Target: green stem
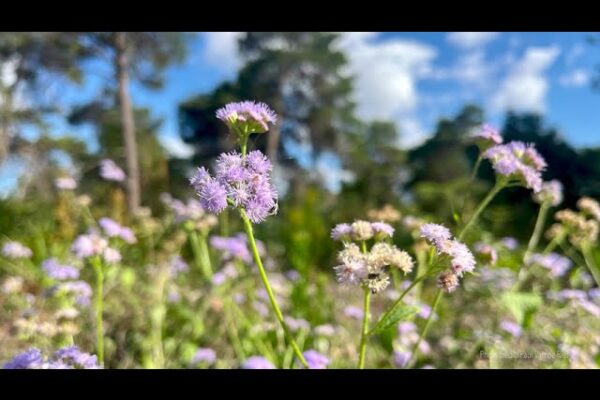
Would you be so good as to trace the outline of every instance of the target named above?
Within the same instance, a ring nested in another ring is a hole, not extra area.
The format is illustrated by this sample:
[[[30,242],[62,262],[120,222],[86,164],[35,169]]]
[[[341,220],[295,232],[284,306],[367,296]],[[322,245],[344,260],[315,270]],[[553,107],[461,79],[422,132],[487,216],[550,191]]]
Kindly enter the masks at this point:
[[[417,278],[401,293],[399,297],[385,313],[380,317],[378,321],[375,325],[376,327],[379,323],[379,322],[388,317],[389,315],[399,304],[408,293],[408,292],[416,286],[424,279],[429,275],[426,273]],[[373,332],[369,332],[369,336],[371,333]]]
[[[369,316],[370,310],[370,301],[371,291],[368,287],[364,287],[364,292],[363,315],[362,330],[360,343],[359,350],[359,356],[358,369],[364,369],[365,357],[366,351],[366,347],[368,335]]]
[[[212,270],[206,240],[206,236],[204,235],[200,238],[196,230],[190,230],[190,237],[191,245],[196,265],[200,267],[202,272],[206,279],[210,279],[212,276]]]
[[[104,276],[102,268],[102,263],[99,257],[95,256],[91,261],[96,277],[96,286],[94,304],[95,302],[96,331],[96,349],[99,363],[102,365],[104,362],[104,345],[103,322],[103,284]]]
[[[471,182],[472,181],[475,179],[481,163],[483,159],[484,158],[480,155],[479,155],[476,162],[474,166],[474,168],[470,177]]]
[[[523,263],[526,264],[531,256],[531,255],[536,248],[539,242],[544,224],[550,206],[550,202],[543,202],[539,210],[534,229],[524,256]]]
[[[431,324],[432,320],[440,300],[444,292],[440,289],[438,289],[431,307],[431,311],[427,319],[423,329],[419,337],[412,350],[411,355],[406,365],[409,366],[411,365],[411,362],[415,357],[419,349],[420,344],[427,333]]]
[[[600,286],[600,272],[597,266],[590,248],[589,244],[584,244],[581,248],[586,264],[599,288]]]
[[[467,233],[477,220],[482,211],[484,210],[491,201],[504,187],[506,183],[502,181],[497,181],[495,185],[484,199],[480,204],[471,218],[458,237],[458,240],[461,241],[465,235]]]
[[[294,350],[297,357],[304,367],[309,367],[296,342],[293,338],[288,327],[284,320],[282,313],[277,303],[259,254],[254,237],[252,225],[244,210],[240,208],[239,211],[241,217],[244,223],[245,230],[249,241],[254,260],[257,265],[261,279],[266,290],[272,307],[275,313],[276,317],[284,332],[286,338]]]

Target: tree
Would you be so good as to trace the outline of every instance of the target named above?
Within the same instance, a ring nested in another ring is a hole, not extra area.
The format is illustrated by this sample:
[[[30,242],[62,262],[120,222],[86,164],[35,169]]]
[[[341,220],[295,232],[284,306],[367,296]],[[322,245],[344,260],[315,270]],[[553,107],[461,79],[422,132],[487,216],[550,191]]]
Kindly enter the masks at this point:
[[[21,32],[17,33],[3,33],[0,37],[0,165],[5,160],[8,153],[19,154],[19,144],[25,143],[16,139],[20,134],[20,129],[23,124],[43,125],[44,115],[57,111],[57,107],[53,104],[55,99],[48,99],[38,93],[44,93],[48,83],[64,80],[70,83],[81,83],[83,74],[80,65],[82,61],[90,56],[88,49],[80,43],[81,33],[40,33]]]
[[[140,180],[134,109],[129,91],[130,81],[136,81],[147,87],[157,89],[162,86],[164,69],[174,62],[182,62],[186,54],[186,42],[188,35],[181,33],[120,32],[109,33],[91,33],[87,35],[87,44],[96,56],[102,58],[111,63],[117,83],[116,89],[109,83],[109,90],[116,92],[115,97],[120,109],[121,128],[127,169],[128,208],[131,213],[135,213],[140,204]]]

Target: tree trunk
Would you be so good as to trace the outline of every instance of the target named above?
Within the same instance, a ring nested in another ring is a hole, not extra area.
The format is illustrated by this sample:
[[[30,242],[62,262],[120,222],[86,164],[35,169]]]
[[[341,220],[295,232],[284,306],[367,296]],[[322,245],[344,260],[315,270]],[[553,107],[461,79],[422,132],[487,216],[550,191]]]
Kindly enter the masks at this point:
[[[118,84],[118,95],[120,107],[122,130],[128,174],[127,175],[128,205],[130,213],[134,214],[137,210],[140,204],[140,186],[139,169],[135,131],[135,124],[133,111],[129,91],[128,62],[126,51],[126,32],[119,32],[115,34],[115,48],[116,52],[115,63],[115,67]]]

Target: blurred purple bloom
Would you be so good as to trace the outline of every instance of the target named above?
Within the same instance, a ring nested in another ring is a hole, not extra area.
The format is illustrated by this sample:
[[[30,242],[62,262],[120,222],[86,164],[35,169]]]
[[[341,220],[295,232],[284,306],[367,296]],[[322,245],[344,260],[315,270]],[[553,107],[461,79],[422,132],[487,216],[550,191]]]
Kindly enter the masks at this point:
[[[600,318],[600,306],[586,299],[581,299],[576,302],[576,304],[596,317]]]
[[[2,252],[5,257],[13,259],[30,258],[32,255],[32,251],[27,247],[16,241],[10,241],[5,243],[3,247]]]
[[[350,224],[346,223],[342,223],[337,225],[332,229],[331,234],[331,238],[335,240],[345,240],[349,239],[351,234],[352,234],[352,228]]]
[[[506,247],[509,250],[516,250],[518,246],[518,242],[515,238],[511,237],[505,237],[501,239],[501,242],[505,248]]]
[[[488,124],[484,124],[480,126],[473,136],[478,142],[486,148],[491,145],[497,145],[502,143],[503,139],[497,130],[492,126]]]
[[[78,279],[79,277],[79,270],[73,266],[65,265],[60,264],[55,258],[51,258],[46,260],[42,263],[42,267],[48,276],[53,279],[59,280]]]
[[[75,253],[76,257],[81,259],[97,255],[101,255],[104,251],[108,244],[107,240],[103,238],[96,233],[92,232],[88,234],[79,235],[75,240],[71,248],[74,253]]]
[[[297,319],[290,316],[287,316],[283,318],[291,331],[306,330],[310,330],[310,323],[307,321],[301,318]]]
[[[53,357],[55,361],[65,364],[74,368],[81,369],[99,369],[100,365],[98,364],[97,357],[88,353],[83,352],[76,346],[70,346],[56,351]]]
[[[564,275],[572,266],[572,262],[568,258],[564,257],[557,253],[551,253],[547,254],[533,254],[530,260],[530,263],[539,265],[549,270],[551,277],[556,278]]]
[[[435,244],[440,243],[446,240],[449,240],[452,236],[449,230],[445,227],[438,224],[428,223],[421,226],[420,231],[420,236]]]
[[[509,143],[497,145],[490,148],[482,155],[491,162],[494,169],[498,174],[518,180],[527,187],[531,189],[536,193],[540,191],[542,187],[541,173],[546,167],[545,161],[532,145],[526,145],[522,142],[514,141]]]
[[[551,181],[542,183],[541,190],[533,195],[533,198],[537,203],[541,204],[546,202],[553,206],[557,206],[562,202],[563,198],[563,185],[557,180],[553,180]]]
[[[60,284],[60,288],[66,292],[74,295],[76,302],[82,306],[89,306],[92,294],[92,290],[88,283],[84,281],[71,281]]]
[[[176,256],[171,259],[170,265],[169,263],[171,277],[172,276],[174,277],[176,276],[183,272],[185,272],[189,270],[189,265],[185,262],[181,256]]]
[[[317,326],[313,329],[316,335],[329,337],[334,335],[335,333],[335,328],[333,325],[329,324],[325,324]]]
[[[412,352],[408,351],[395,351],[394,354],[394,363],[398,368],[402,368],[406,367],[411,358],[412,354]]]
[[[304,352],[303,355],[308,365],[308,369],[325,369],[331,363],[330,359],[316,351],[311,349]]]
[[[350,318],[361,320],[363,317],[363,311],[360,307],[352,306],[346,306],[343,311],[344,315]]]
[[[43,356],[40,350],[36,348],[32,348],[16,356],[11,360],[6,363],[3,368],[6,369],[32,369],[39,368],[44,364]]]
[[[213,349],[209,348],[201,348],[196,351],[193,357],[191,363],[193,365],[200,363],[205,363],[209,365],[213,364],[216,360],[216,353]]]
[[[122,258],[121,253],[117,250],[113,248],[109,247],[106,247],[103,252],[102,256],[104,261],[109,264],[115,264],[120,262]]]
[[[276,369],[274,365],[270,361],[263,357],[259,356],[252,356],[245,360],[241,367],[243,369]]]
[[[125,180],[126,176],[123,170],[112,160],[108,159],[105,159],[100,162],[100,174],[103,179],[111,181],[116,181],[120,182]]]
[[[56,187],[57,188],[61,190],[72,190],[76,189],[77,185],[77,181],[74,178],[70,177],[60,177],[54,180],[54,182]]]
[[[512,335],[514,337],[520,337],[522,333],[522,329],[520,325],[511,321],[507,320],[503,320],[500,324],[500,328]]]
[[[384,237],[392,237],[394,232],[394,228],[388,224],[383,222],[372,222],[371,226],[375,235],[375,236]]]

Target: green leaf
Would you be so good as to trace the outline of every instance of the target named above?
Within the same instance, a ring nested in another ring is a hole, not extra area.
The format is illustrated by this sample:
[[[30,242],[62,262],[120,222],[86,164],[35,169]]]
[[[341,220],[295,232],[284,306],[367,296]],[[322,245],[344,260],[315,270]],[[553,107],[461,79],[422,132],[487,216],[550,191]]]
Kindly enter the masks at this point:
[[[376,334],[381,333],[387,330],[393,326],[398,322],[402,320],[406,319],[414,314],[420,310],[414,306],[410,306],[399,304],[384,318],[381,319],[376,325],[368,334]]]
[[[532,315],[542,303],[542,299],[540,295],[536,293],[528,293],[508,292],[503,294],[501,300],[502,304],[511,312],[519,324],[523,325],[526,319],[531,317]]]

